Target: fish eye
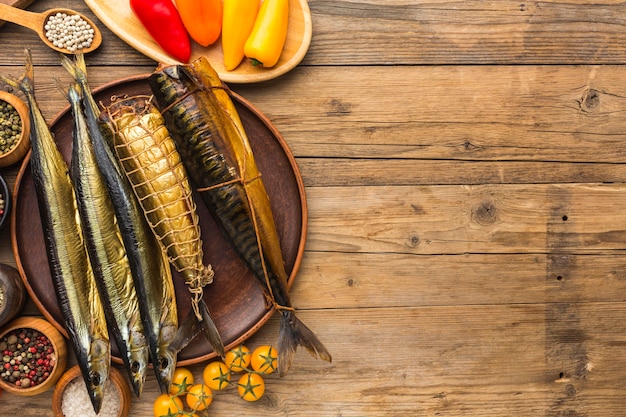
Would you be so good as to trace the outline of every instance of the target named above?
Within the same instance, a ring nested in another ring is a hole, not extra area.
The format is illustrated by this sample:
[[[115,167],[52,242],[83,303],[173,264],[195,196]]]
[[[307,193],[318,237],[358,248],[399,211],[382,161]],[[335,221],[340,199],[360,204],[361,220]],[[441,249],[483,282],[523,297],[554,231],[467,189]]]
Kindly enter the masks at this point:
[[[131,372],[136,373],[140,370],[140,364],[136,361],[134,361],[130,363],[130,366]]]
[[[100,385],[101,379],[99,375],[97,374],[92,374],[90,378],[90,381],[93,386],[97,386]]]
[[[161,369],[166,368],[167,368],[169,364],[169,360],[165,357],[161,357],[160,359],[159,357],[159,365]]]

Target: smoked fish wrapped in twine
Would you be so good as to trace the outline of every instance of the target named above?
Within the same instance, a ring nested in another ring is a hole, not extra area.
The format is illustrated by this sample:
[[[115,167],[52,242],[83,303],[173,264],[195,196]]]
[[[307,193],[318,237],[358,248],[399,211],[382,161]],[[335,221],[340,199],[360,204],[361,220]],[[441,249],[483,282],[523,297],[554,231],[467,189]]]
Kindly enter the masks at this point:
[[[224,345],[203,298],[203,287],[211,283],[213,279],[213,271],[210,265],[203,265],[203,251],[198,217],[188,178],[175,144],[171,137],[161,114],[152,102],[152,96],[135,96],[120,98],[114,97],[111,104],[103,110],[100,117],[109,127],[113,134],[113,146],[120,165],[128,178],[144,212],[149,225],[174,268],[182,274],[192,296],[192,310],[214,351],[222,357],[224,356]]]

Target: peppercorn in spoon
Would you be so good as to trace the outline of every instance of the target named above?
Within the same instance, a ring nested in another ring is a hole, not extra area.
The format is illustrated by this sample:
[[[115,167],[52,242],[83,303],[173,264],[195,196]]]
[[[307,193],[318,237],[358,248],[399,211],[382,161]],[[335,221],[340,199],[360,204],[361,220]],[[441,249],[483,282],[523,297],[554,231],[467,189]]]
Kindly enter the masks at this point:
[[[30,12],[0,3],[0,19],[26,27],[37,32],[42,41],[48,46],[56,51],[68,54],[72,54],[77,52],[88,53],[98,48],[102,41],[101,33],[95,24],[88,18],[82,14],[70,9],[56,8],[40,13]]]

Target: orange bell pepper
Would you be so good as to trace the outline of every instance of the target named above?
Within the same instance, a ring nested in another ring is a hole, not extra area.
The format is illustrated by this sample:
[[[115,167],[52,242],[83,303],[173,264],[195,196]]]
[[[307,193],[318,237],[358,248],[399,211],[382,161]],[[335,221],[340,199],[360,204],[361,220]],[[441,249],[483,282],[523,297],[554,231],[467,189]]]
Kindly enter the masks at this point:
[[[219,38],[222,28],[222,0],[176,0],[176,6],[185,27],[191,38],[199,44],[205,47],[212,44]]]
[[[222,36],[222,46],[224,63],[226,70],[232,71],[240,64],[244,57],[244,46],[248,37],[251,32],[255,22],[259,8],[259,0],[224,0],[223,5]]]
[[[278,61],[282,53],[287,36],[287,32],[289,16],[289,0],[264,0],[261,6],[253,29],[244,47],[244,55],[252,60],[253,65],[260,65],[264,67],[273,67]]]

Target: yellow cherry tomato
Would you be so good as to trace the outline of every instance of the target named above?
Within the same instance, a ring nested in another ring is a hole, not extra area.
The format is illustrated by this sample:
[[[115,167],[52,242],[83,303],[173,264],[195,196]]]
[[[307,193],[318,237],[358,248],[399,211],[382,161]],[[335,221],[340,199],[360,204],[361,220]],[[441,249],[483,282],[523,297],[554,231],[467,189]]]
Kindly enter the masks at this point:
[[[190,387],[185,398],[186,402],[193,411],[200,411],[205,409],[211,404],[212,400],[212,391],[207,385],[203,384],[197,384]]]
[[[182,412],[184,408],[182,400],[178,397],[173,397],[168,394],[160,394],[155,400],[153,404],[153,412],[155,417],[171,416],[173,415],[175,416]]]
[[[267,345],[263,345],[258,347],[252,352],[251,357],[251,365],[254,370],[261,373],[266,374],[271,374],[276,370],[277,366],[277,351],[274,347]]]
[[[213,361],[206,366],[203,371],[203,377],[204,383],[208,386],[213,390],[221,390],[225,388],[229,385],[231,379],[231,375],[230,371],[228,367],[224,362],[220,361]]]
[[[170,393],[172,396],[184,393],[195,383],[193,374],[189,369],[182,367],[177,367],[174,372],[171,383],[170,388]]]
[[[254,373],[246,373],[239,378],[238,386],[238,390],[239,394],[244,400],[249,401],[256,401],[262,397],[265,391],[265,383],[263,378],[261,375]]]
[[[250,364],[251,356],[250,351],[246,346],[242,344],[226,352],[224,360],[225,363],[231,371],[236,372],[244,371]]]

